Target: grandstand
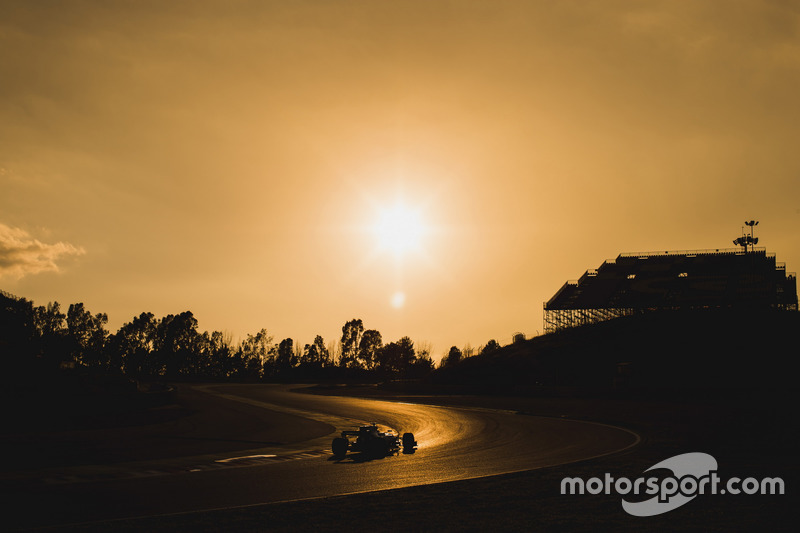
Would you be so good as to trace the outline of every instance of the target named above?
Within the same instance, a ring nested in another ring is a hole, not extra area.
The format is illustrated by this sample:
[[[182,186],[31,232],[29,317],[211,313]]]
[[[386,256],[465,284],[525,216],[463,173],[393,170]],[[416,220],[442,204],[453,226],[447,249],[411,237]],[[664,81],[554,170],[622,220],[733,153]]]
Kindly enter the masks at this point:
[[[577,281],[567,281],[544,306],[544,332],[549,333],[572,327],[648,311],[723,308],[799,310],[795,274],[786,272],[785,264],[776,262],[775,254],[768,254],[764,248],[755,248],[752,239],[745,244],[738,242],[743,248],[728,249],[621,254],[614,260],[605,261],[598,269],[587,270]]]

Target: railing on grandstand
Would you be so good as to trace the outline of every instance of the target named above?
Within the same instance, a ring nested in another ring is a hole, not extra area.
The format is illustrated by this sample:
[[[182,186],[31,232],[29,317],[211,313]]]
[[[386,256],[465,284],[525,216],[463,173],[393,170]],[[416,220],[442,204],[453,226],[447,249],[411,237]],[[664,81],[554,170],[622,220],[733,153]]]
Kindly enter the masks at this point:
[[[766,254],[766,247],[757,247],[746,252],[740,248],[707,249],[701,250],[687,250],[646,252],[634,253],[622,253],[617,257],[624,258],[631,258],[636,257],[640,258],[655,257],[660,257],[678,255],[685,255],[689,256],[694,255],[743,255],[756,253],[759,254]]]

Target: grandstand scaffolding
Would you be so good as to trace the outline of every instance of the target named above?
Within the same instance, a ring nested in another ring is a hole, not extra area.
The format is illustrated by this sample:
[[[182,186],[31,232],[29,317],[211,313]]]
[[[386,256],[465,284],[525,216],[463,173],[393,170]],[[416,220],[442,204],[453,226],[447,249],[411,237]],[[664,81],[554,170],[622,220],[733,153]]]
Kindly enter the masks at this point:
[[[795,273],[787,273],[785,264],[776,262],[774,254],[768,254],[764,248],[755,248],[750,241],[751,248],[675,251],[620,254],[615,260],[607,260],[599,268],[588,270],[577,280],[566,282],[544,306],[544,329],[545,333],[649,311],[721,308],[775,309],[797,311],[798,303]]]

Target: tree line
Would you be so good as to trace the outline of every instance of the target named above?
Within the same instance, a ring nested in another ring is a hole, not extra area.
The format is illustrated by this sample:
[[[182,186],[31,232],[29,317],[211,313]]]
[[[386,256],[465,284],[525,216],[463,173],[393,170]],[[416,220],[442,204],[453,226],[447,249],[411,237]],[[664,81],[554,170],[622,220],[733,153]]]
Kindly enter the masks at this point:
[[[190,311],[156,318],[153,313],[144,312],[125,323],[114,333],[107,330],[108,316],[104,313],[92,314],[82,303],[70,304],[65,313],[58,301],[39,307],[26,299],[0,293],[0,351],[5,365],[13,375],[36,374],[74,369],[86,369],[118,374],[138,379],[196,379],[265,381],[276,380],[371,378],[417,378],[427,376],[434,368],[429,348],[416,346],[408,336],[385,344],[379,331],[365,328],[362,319],[353,319],[344,324],[340,341],[327,344],[318,334],[312,342],[301,346],[289,337],[278,341],[264,328],[236,343],[231,335],[219,331],[199,332],[197,320]]]

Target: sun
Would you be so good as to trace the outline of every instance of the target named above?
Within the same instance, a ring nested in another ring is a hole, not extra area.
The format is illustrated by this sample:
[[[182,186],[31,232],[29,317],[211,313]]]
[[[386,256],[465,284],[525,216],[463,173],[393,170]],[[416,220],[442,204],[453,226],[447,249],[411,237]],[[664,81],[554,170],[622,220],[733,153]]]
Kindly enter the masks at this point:
[[[402,204],[397,205],[380,209],[373,230],[380,249],[401,256],[409,252],[416,251],[420,249],[425,232],[425,224],[420,211]]]
[[[401,291],[396,291],[392,296],[390,301],[392,308],[399,309],[403,307],[406,301],[406,297],[405,293]]]

